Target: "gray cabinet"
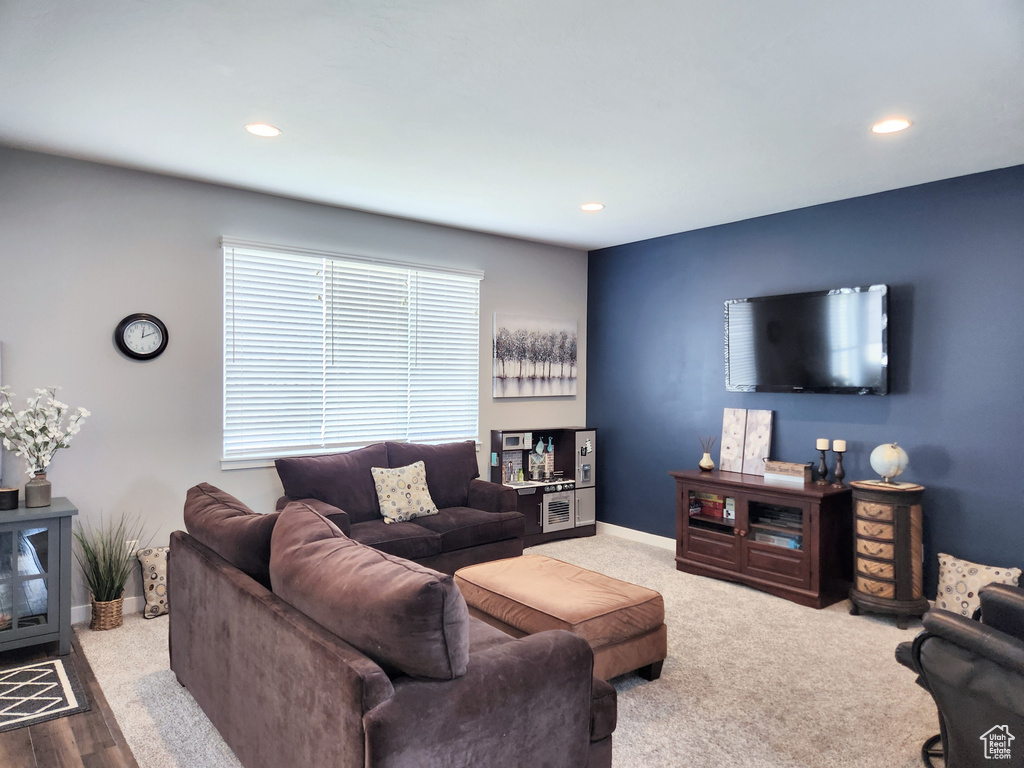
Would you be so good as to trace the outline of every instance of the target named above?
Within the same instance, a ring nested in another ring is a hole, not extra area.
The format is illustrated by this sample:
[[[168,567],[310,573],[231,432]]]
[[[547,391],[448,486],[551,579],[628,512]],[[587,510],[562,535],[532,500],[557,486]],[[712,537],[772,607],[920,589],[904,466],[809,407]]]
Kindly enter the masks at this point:
[[[576,502],[575,516],[577,526],[592,525],[596,524],[596,488],[590,487],[588,488],[577,488],[575,492]]]
[[[66,498],[58,497],[47,507],[26,509],[23,502],[17,510],[0,512],[0,651],[57,640],[59,655],[67,655],[70,651],[71,627],[70,619],[72,534],[71,519],[78,511]]]

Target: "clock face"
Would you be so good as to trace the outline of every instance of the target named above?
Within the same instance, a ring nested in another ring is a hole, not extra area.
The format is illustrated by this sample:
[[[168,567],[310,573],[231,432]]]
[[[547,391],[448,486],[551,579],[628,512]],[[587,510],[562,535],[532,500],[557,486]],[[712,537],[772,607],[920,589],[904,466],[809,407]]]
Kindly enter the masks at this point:
[[[115,332],[115,342],[120,350],[126,355],[134,359],[143,360],[153,359],[163,352],[167,344],[168,335],[166,326],[156,317],[141,312],[124,318],[118,326]]]

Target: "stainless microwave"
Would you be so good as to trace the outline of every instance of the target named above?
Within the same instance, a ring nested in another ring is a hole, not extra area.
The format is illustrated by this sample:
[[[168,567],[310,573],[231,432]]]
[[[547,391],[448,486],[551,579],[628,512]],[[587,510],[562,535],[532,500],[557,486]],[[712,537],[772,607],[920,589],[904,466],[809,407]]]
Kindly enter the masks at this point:
[[[529,450],[532,446],[532,432],[522,432],[518,433],[502,433],[502,450]]]

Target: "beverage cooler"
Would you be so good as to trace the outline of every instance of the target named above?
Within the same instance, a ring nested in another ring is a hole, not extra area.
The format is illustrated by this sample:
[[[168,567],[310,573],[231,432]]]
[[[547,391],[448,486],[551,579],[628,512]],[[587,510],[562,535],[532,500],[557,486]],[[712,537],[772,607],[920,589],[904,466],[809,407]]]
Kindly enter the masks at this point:
[[[526,518],[525,544],[529,546],[553,539],[593,535],[596,531],[596,429],[570,427],[505,430],[491,431],[490,480],[514,488],[517,493],[517,508]]]

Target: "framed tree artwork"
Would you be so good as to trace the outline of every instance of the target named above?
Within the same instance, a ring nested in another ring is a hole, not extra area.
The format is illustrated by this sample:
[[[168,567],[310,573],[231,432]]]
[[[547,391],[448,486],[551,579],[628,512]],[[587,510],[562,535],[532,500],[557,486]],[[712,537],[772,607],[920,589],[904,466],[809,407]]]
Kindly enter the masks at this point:
[[[520,314],[494,313],[492,369],[492,393],[494,398],[575,396],[577,385],[577,319],[543,318]]]

